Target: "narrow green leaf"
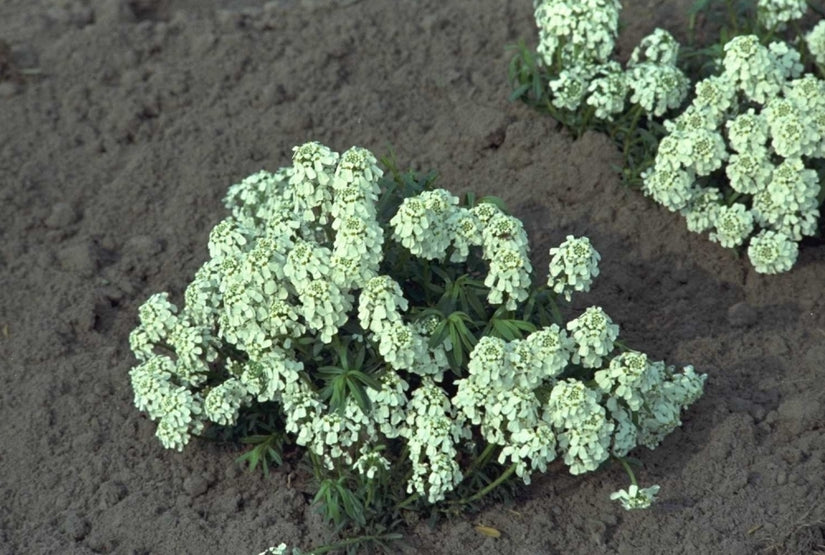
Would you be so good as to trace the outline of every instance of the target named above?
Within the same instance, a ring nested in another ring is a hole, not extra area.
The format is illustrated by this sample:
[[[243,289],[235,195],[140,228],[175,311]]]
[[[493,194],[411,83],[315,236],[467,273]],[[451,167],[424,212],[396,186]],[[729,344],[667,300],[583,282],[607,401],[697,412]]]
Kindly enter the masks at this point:
[[[353,378],[359,381],[363,384],[373,389],[377,390],[381,390],[381,385],[379,381],[374,377],[361,371],[352,371],[350,374]]]
[[[324,366],[316,368],[316,372],[325,380],[333,379],[338,376],[344,373],[345,371],[343,368],[335,366]]]
[[[366,350],[365,346],[362,342],[358,348],[356,355],[354,367],[356,369],[362,369],[366,356]]]
[[[506,323],[506,321],[500,320],[492,320],[493,328],[496,335],[507,341],[511,341],[515,338],[512,331]]]
[[[428,344],[431,349],[436,347],[442,344],[447,337],[449,332],[447,320],[443,320],[439,322],[429,340]]]
[[[451,343],[454,349],[461,348],[461,345],[458,332],[457,332],[455,324],[451,319],[449,322],[449,335]]]
[[[535,325],[528,321],[522,320],[511,320],[513,325],[520,330],[530,333],[534,332],[537,329]]]
[[[350,394],[355,400],[357,404],[365,414],[369,414],[371,411],[371,402],[364,389],[361,385],[350,379],[347,384]]]
[[[531,89],[531,84],[524,84],[514,89],[510,94],[508,98],[509,101],[512,102],[522,97],[525,93]]]

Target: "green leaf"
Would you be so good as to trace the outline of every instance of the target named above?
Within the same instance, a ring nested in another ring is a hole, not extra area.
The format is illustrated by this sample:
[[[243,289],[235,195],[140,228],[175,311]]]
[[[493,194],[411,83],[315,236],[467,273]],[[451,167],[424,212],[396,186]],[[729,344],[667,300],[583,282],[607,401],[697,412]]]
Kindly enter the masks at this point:
[[[513,331],[509,325],[506,320],[502,320],[494,319],[492,322],[494,335],[499,337],[507,341],[511,341],[516,338]]]
[[[356,403],[366,415],[371,412],[371,402],[364,388],[353,380],[349,380],[347,384],[350,395],[354,398]]]
[[[363,368],[364,363],[366,356],[366,349],[365,344],[361,343],[358,348],[355,361],[354,368],[359,369]]]
[[[429,340],[428,345],[432,349],[442,344],[447,337],[449,333],[448,323],[447,320],[443,320],[438,323],[432,335]]]
[[[449,274],[441,268],[437,267],[439,266],[432,265],[430,268],[432,272],[433,272],[444,280],[447,285],[451,284],[453,280],[451,278]]]
[[[523,84],[513,90],[510,94],[508,98],[509,101],[512,102],[522,97],[525,93],[531,89],[531,84]]]
[[[476,316],[480,318],[484,318],[486,316],[486,312],[484,308],[482,303],[477,295],[473,293],[467,294],[467,299],[470,305],[470,307]]]
[[[522,320],[510,320],[515,327],[522,331],[525,331],[529,333],[535,332],[537,328],[535,325],[528,321]]]
[[[378,380],[374,377],[361,371],[354,370],[349,373],[353,378],[359,381],[363,384],[371,388],[376,390],[380,390],[382,386]]]
[[[328,380],[333,379],[346,371],[343,368],[335,366],[323,366],[316,369],[317,374],[319,374],[322,379]]]

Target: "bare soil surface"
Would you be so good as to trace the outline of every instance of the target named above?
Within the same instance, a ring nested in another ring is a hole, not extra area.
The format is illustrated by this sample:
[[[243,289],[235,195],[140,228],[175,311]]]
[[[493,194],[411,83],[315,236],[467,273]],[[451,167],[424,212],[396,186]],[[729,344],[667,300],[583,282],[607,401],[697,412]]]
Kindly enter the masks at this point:
[[[650,511],[626,512],[607,497],[627,482],[620,468],[576,477],[555,466],[514,503],[429,528],[424,522],[411,527],[406,539],[418,553],[515,554],[694,554],[813,553],[825,543],[825,246],[807,246],[793,272],[773,277],[756,274],[745,259],[686,230],[683,220],[620,184],[613,169],[620,157],[607,138],[591,133],[575,141],[547,118],[508,100],[506,45],[521,39],[536,43],[531,1],[334,0],[3,0],[0,8],[0,402],[0,553],[253,554],[282,541],[308,549],[331,538],[303,492],[283,471],[267,477],[243,472],[233,463],[237,450],[195,441],[181,454],[164,450],[153,435],[156,427],[134,408],[127,371],[135,364],[127,345],[138,307],[152,293],[165,290],[179,296],[206,256],[207,232],[226,214],[220,202],[229,185],[256,171],[290,164],[291,146],[315,139],[341,152],[355,143],[381,155],[393,148],[400,165],[439,171],[441,187],[501,196],[527,224],[539,272],[547,263],[547,250],[569,234],[588,235],[604,258],[594,291],[577,299],[575,309],[600,303],[620,325],[627,344],[675,364],[692,364],[709,375],[705,395],[685,416],[683,426],[654,451],[640,450],[642,483],[662,485],[660,500]],[[679,33],[689,1],[626,1],[621,49],[624,57],[642,36],[660,25]],[[479,523],[502,530],[500,539],[484,537],[473,529]]]

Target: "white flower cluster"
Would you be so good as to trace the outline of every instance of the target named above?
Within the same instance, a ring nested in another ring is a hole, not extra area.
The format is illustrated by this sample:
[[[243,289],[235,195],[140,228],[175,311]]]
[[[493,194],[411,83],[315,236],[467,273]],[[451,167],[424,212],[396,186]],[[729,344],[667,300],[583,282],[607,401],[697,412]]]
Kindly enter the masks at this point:
[[[566,300],[570,302],[573,291],[589,291],[593,278],[597,277],[599,273],[598,263],[601,257],[592,245],[587,237],[576,238],[569,234],[559,247],[550,249],[551,258],[548,275],[548,285],[556,294],[563,294]]]
[[[807,0],[757,0],[757,17],[760,24],[768,30],[783,30],[789,22],[798,20],[803,17],[808,7]]]
[[[825,20],[818,22],[804,37],[805,42],[816,63],[821,66],[825,65]]]
[[[489,263],[489,271],[484,283],[490,290],[487,299],[493,305],[504,304],[508,310],[515,310],[518,303],[528,298],[531,282],[530,277],[532,266],[529,257],[529,247],[526,233],[520,220],[502,213],[494,204],[482,203],[471,209],[483,227],[482,238],[483,256]]]
[[[464,420],[457,413],[443,389],[439,387],[430,379],[425,377],[420,387],[413,393],[407,409],[406,426],[401,434],[406,438],[413,467],[413,474],[408,484],[407,493],[419,493],[431,503],[441,501],[464,478],[457,460],[456,444],[463,439],[470,439],[472,435]]]
[[[811,160],[825,157],[825,82],[809,74],[801,76],[800,55],[779,41],[764,47],[755,35],[733,37],[725,46],[722,74],[697,82],[694,101],[681,115],[665,124],[669,132],[660,142],[654,166],[643,174],[645,193],[664,206],[685,216],[689,230],[696,232],[710,231],[710,239],[730,249],[747,244],[750,261],[759,273],[777,273],[789,270],[796,262],[799,240],[817,232],[820,186],[817,172],[806,167]],[[730,189],[720,189],[719,182],[727,183]]]
[[[648,508],[655,500],[656,495],[661,487],[657,485],[646,488],[639,488],[637,484],[633,484],[626,490],[620,490],[611,494],[611,500],[619,500],[622,505],[626,510],[630,510]]]
[[[225,201],[232,214],[213,229],[208,240],[211,259],[200,268],[185,294],[186,308],[179,311],[164,294],[153,295],[140,309],[140,326],[130,334],[131,348],[141,363],[131,371],[136,405],[158,423],[158,435],[164,446],[182,449],[193,433],[198,433],[206,424],[233,425],[241,409],[253,402],[277,401],[288,407],[288,427],[300,437],[299,443],[321,452],[319,445],[338,444],[341,437],[360,431],[359,415],[345,415],[341,422],[318,417],[324,406],[317,394],[299,378],[304,369],[295,352],[295,341],[310,333],[323,343],[330,343],[354,305],[354,292],[377,274],[383,251],[383,232],[376,219],[377,183],[382,174],[372,153],[355,146],[341,156],[319,143],[313,142],[294,148],[293,165],[273,173],[261,171],[231,187]],[[220,382],[211,377],[210,365],[226,347],[238,353],[243,362],[227,361],[226,375]],[[302,427],[307,422],[319,423],[320,428]]]
[[[539,44],[537,51],[545,66],[557,72],[549,84],[552,91],[552,104],[558,108],[573,111],[584,105],[592,107],[596,119],[611,120],[625,109],[627,96],[647,114],[657,117],[680,105],[686,96],[689,82],[684,73],[675,66],[680,44],[666,31],[659,28],[642,40],[632,53],[626,70],[610,58],[614,50],[621,4],[616,0],[534,0],[535,17],[539,30]]]
[[[588,65],[605,62],[613,52],[618,28],[621,5],[618,0],[533,0],[535,19],[538,26],[540,43],[537,50],[547,67],[552,67],[557,60],[561,60],[563,66]]]
[[[577,348],[573,354],[572,361],[586,368],[596,368],[600,366],[604,357],[608,355],[614,349],[614,343],[619,333],[619,328],[604,311],[600,306],[590,306],[581,316],[567,323],[567,328],[570,332]]]
[[[451,221],[457,211],[458,198],[443,189],[436,189],[431,191],[426,191],[416,196],[404,199],[396,214],[390,222],[394,230],[394,237],[408,250],[414,255],[430,260],[443,259],[451,243],[452,235]]]
[[[679,44],[671,34],[661,29],[656,29],[653,33],[643,38],[631,54],[625,78],[631,93],[630,102],[641,107],[646,114],[659,117],[669,110],[680,106],[688,93],[689,78],[676,66],[679,50]]]
[[[516,464],[516,474],[529,484],[532,472],[545,470],[547,464],[561,454],[574,475],[594,470],[611,455],[624,456],[638,445],[644,444],[652,449],[680,423],[679,412],[695,401],[701,393],[706,376],[696,375],[689,365],[681,374],[659,362],[650,364],[643,353],[629,352],[613,357],[605,369],[595,372],[595,389],[576,379],[561,379],[569,365],[587,362],[596,369],[613,352],[618,329],[601,309],[592,306],[584,315],[570,323],[571,337],[556,325],[536,331],[523,340],[504,341],[493,337],[482,337],[471,353],[467,377],[457,381],[457,392],[452,401],[469,423],[479,426],[483,437],[489,443],[503,446],[498,461]],[[543,389],[550,389],[549,398],[543,403],[536,393]]]
[[[560,455],[575,474],[595,469],[610,453],[622,456],[639,444],[653,447],[679,423],[680,411],[700,395],[704,379],[687,367],[682,374],[633,352],[613,356],[618,329],[600,307],[591,307],[564,328],[554,324],[509,342],[489,334],[473,340],[465,377],[445,383],[452,349],[459,348],[455,334],[430,347],[431,339],[443,322],[437,314],[424,314],[405,297],[404,283],[384,273],[384,233],[376,217],[381,171],[369,151],[355,147],[340,155],[315,142],[295,148],[293,166],[274,173],[260,172],[232,187],[225,201],[233,215],[217,225],[209,236],[210,259],[199,269],[185,293],[185,309],[174,306],[166,293],[154,294],[139,309],[140,324],[129,337],[138,364],[130,372],[136,406],[158,423],[157,436],[165,447],[180,450],[208,425],[233,426],[253,403],[275,403],[280,407],[285,432],[329,470],[351,468],[366,480],[385,479],[395,463],[384,456],[387,439],[404,439],[412,468],[406,489],[433,504],[442,500],[465,478],[461,465],[478,435],[499,450],[498,463],[510,463],[525,482]],[[532,270],[526,233],[521,222],[487,201],[464,209],[450,193],[436,189],[404,200],[388,225],[403,255],[456,263],[466,261],[474,248],[477,261],[489,264],[487,303],[515,311],[529,296]],[[587,290],[598,271],[599,256],[587,238],[571,237],[552,251],[548,284],[559,296]],[[327,375],[336,373],[318,361],[337,351],[343,369],[352,363],[343,353],[355,344],[380,367],[360,396],[331,410]],[[755,256],[770,258],[773,237],[766,234]],[[645,57],[665,57],[668,53],[654,45]],[[285,545],[269,551],[285,552]]]

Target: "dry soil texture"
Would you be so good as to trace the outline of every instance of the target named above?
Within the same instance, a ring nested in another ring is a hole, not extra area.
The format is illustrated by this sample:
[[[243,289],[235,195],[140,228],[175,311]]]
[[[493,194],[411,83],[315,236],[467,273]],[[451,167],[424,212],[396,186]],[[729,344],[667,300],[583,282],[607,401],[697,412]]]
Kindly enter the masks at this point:
[[[526,498],[432,529],[421,523],[407,533],[418,553],[619,553],[750,554],[761,551],[810,553],[825,542],[825,246],[807,247],[793,272],[771,278],[756,274],[744,259],[686,230],[682,219],[620,185],[612,168],[618,157],[607,138],[591,133],[576,141],[524,106],[507,103],[506,44],[536,36],[529,0],[420,1],[244,0],[5,0],[0,6],[0,121],[0,551],[5,554],[176,553],[254,554],[283,540],[307,548],[329,538],[306,496],[277,472],[268,479],[242,472],[233,463],[237,451],[197,442],[180,454],[163,450],[153,436],[155,426],[133,407],[128,372],[134,362],[126,342],[140,304],[157,290],[179,295],[205,257],[208,231],[226,214],[220,202],[228,186],[250,173],[289,164],[292,146],[314,138],[341,151],[356,143],[383,154],[392,146],[400,164],[439,171],[442,187],[500,195],[527,225],[539,269],[547,262],[547,250],[569,234],[588,235],[603,255],[602,272],[592,293],[577,298],[576,309],[601,303],[622,327],[627,344],[674,363],[690,363],[709,375],[705,396],[686,414],[683,427],[654,452],[640,450],[642,482],[662,484],[661,500],[652,510],[627,513],[607,497],[627,482],[620,468],[575,478],[558,469],[536,480]],[[640,37],[658,25],[679,31],[687,2],[626,1],[621,49],[624,57]],[[500,540],[481,536],[472,526],[481,523],[503,531]]]

